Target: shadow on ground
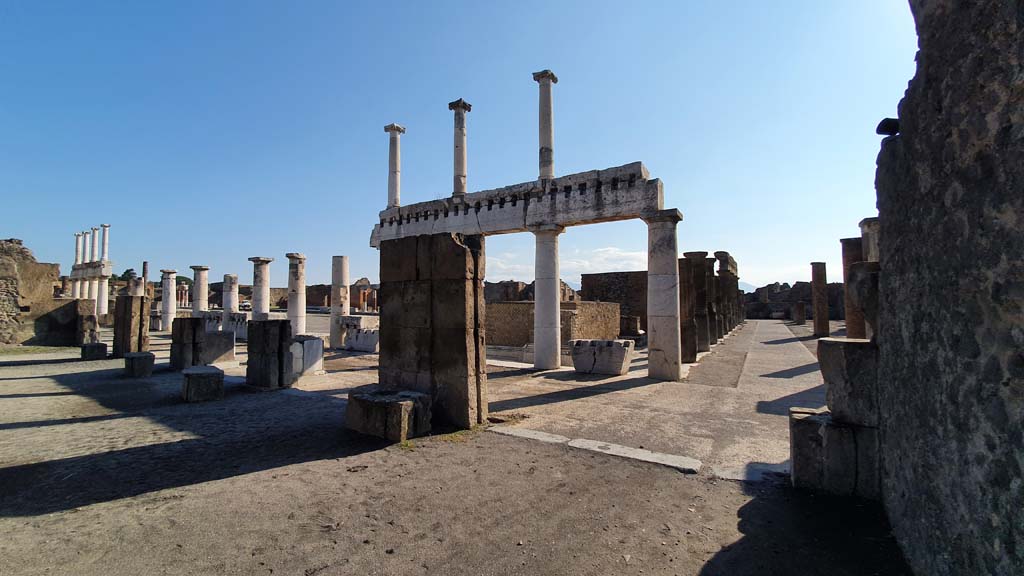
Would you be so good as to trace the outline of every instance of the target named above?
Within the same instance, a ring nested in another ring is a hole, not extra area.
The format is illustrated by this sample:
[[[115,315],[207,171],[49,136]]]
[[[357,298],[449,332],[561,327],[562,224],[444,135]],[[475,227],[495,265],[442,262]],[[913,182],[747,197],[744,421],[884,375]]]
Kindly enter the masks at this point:
[[[733,544],[724,547],[707,561],[700,572],[700,576],[756,576],[801,574],[806,575],[851,576],[875,575],[896,576],[911,575],[891,531],[880,503],[852,498],[840,498],[796,490],[790,487],[785,476],[777,476],[773,481],[761,483],[744,483],[744,491],[754,498],[738,509],[738,528],[743,536]]]
[[[68,426],[61,434],[74,434],[79,424],[138,418],[184,433],[186,439],[115,449],[78,456],[0,468],[0,516],[30,516],[61,511],[164,489],[189,485],[309,461],[344,457],[385,447],[387,443],[349,432],[344,427],[345,401],[319,393],[288,390],[266,392],[253,390],[240,383],[227,384],[224,400],[188,405],[180,400],[181,373],[163,373],[142,381],[122,377],[120,369],[104,369],[52,376],[68,393],[89,397],[110,412],[37,421],[4,423],[0,430]],[[1,403],[32,394],[11,394],[0,398]],[[42,396],[66,392],[41,392]],[[112,443],[105,438],[104,447]]]

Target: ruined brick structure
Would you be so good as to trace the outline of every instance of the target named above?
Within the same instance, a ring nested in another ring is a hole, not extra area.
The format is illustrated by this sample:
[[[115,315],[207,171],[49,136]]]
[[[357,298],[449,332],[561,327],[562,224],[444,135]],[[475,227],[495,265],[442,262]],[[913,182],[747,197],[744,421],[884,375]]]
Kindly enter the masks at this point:
[[[647,330],[647,271],[629,271],[592,274],[582,274],[581,281],[580,299],[586,301],[614,302],[620,305],[620,314],[624,317],[639,317],[640,329]]]
[[[90,312],[87,306],[78,304],[74,299],[54,299],[54,287],[59,285],[59,264],[38,263],[31,251],[23,245],[21,239],[0,240],[0,344],[75,345],[80,324],[80,316]]]
[[[563,301],[560,306],[561,320],[561,337],[560,342],[564,347],[570,340],[581,339],[610,340],[618,337],[620,325],[620,312],[618,304],[609,302]],[[534,303],[529,301],[523,302],[487,302],[487,344],[498,346],[525,346],[533,341],[533,323]]]

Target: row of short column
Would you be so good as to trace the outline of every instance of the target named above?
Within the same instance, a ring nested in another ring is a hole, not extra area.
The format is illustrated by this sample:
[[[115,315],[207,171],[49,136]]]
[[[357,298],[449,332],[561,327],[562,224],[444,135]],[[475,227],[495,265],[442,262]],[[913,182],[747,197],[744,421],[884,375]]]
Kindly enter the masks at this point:
[[[684,258],[678,261],[681,289],[679,296],[682,353],[683,362],[690,363],[695,362],[699,353],[708,351],[743,321],[738,282],[736,261],[725,251],[715,252],[715,257],[708,257],[708,252],[700,251],[684,252]],[[717,276],[714,269],[717,262],[719,268]]]

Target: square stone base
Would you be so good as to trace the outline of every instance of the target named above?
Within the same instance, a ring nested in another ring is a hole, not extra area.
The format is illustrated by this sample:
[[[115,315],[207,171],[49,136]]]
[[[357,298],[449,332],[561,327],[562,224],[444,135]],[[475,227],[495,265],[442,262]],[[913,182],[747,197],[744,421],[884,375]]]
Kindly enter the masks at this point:
[[[195,366],[182,370],[183,378],[182,397],[187,402],[198,402],[219,399],[224,396],[224,374],[222,370],[209,366]]]
[[[854,496],[877,500],[880,496],[880,456],[878,428],[847,424],[835,421],[827,411],[802,408],[790,408],[791,473],[793,486],[843,496]]]
[[[150,352],[129,352],[124,355],[125,367],[125,376],[133,378],[146,378],[152,375],[155,362],[155,355]]]
[[[301,335],[293,338],[290,348],[292,359],[291,367],[294,381],[298,381],[303,375],[324,374],[323,364],[324,346],[323,339],[317,336]]]
[[[627,373],[633,358],[634,342],[630,340],[571,340],[570,345],[574,370],[579,373],[588,373],[614,375],[623,375]]]
[[[355,389],[349,395],[346,413],[346,427],[357,432],[390,440],[396,442],[401,442],[411,438],[428,434],[431,429],[431,400],[428,394],[411,391],[382,390],[376,384]]]
[[[84,360],[103,360],[107,359],[107,345],[104,343],[86,343],[81,346],[81,358]]]

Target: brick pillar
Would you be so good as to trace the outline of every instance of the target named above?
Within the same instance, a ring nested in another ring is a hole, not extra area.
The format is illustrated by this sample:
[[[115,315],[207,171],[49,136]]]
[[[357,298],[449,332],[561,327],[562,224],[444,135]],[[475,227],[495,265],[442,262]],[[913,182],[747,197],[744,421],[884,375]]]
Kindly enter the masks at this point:
[[[865,319],[862,309],[854,303],[849,283],[851,266],[855,263],[864,261],[863,250],[863,242],[861,237],[841,239],[843,269],[846,334],[847,338],[857,338],[862,339],[867,337]]]
[[[830,335],[829,320],[829,310],[827,294],[827,287],[826,266],[824,262],[811,262],[812,278],[811,282],[812,300],[814,335],[818,337],[826,337]]]
[[[678,260],[679,270],[680,300],[681,348],[682,363],[695,363],[698,349],[697,338],[697,326],[695,320],[695,291],[693,265],[693,259],[683,258]]]

